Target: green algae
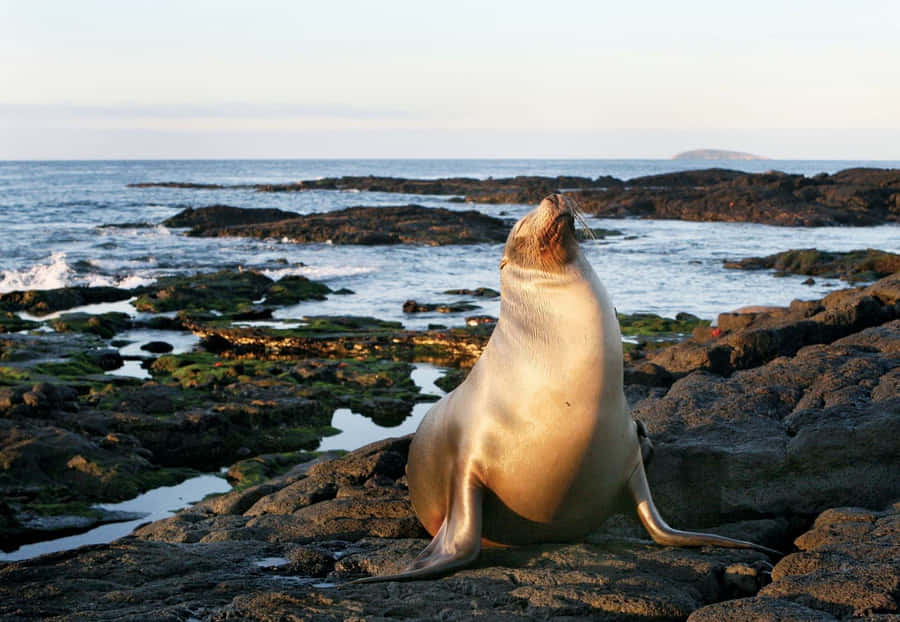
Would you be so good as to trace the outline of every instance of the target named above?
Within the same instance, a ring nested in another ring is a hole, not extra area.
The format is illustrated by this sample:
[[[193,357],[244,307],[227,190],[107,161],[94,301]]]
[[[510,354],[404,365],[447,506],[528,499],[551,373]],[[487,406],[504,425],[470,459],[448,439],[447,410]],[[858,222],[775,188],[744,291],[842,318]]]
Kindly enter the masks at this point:
[[[272,305],[295,304],[303,300],[322,300],[331,290],[326,285],[300,276],[287,276],[277,282],[256,271],[240,271],[222,270],[215,273],[198,274],[190,276],[166,277],[159,279],[155,285],[145,288],[133,304],[139,311],[158,313],[183,310],[217,312],[229,314],[250,312],[260,300]]]
[[[0,312],[0,334],[5,333],[13,333],[28,330],[33,330],[39,327],[40,323],[20,318],[19,316],[12,312]]]
[[[675,318],[667,318],[654,314],[642,313],[634,314],[618,314],[621,332],[624,336],[658,337],[667,336],[682,336],[691,334],[694,329],[699,326],[709,326],[710,322],[686,313],[681,313]]]
[[[233,484],[233,490],[242,490],[283,474],[298,464],[308,462],[318,457],[321,453],[300,450],[294,451],[259,455],[236,462],[228,469],[227,477]]]
[[[49,321],[50,325],[58,332],[76,332],[94,334],[106,339],[110,339],[116,334],[123,331],[131,326],[131,319],[127,314],[118,312],[111,312],[95,315],[80,312],[63,314]]]
[[[6,366],[0,366],[0,385],[15,385],[21,383],[26,382],[31,378],[31,374],[25,369]]]

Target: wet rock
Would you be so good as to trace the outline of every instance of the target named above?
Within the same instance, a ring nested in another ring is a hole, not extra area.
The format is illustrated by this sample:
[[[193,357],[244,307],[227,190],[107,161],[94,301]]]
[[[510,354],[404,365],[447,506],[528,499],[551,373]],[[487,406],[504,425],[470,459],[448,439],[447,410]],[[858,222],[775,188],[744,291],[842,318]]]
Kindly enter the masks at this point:
[[[208,231],[228,226],[274,222],[299,217],[298,213],[278,209],[262,208],[247,209],[223,205],[215,205],[196,209],[189,207],[164,221],[162,224],[169,227],[191,227],[190,235],[202,236]]]
[[[408,300],[403,303],[402,309],[404,313],[418,313],[429,312],[450,313],[460,313],[474,310],[478,308],[478,305],[463,302],[459,303],[420,303],[414,300]]]
[[[646,424],[657,451],[649,475],[657,503],[673,524],[710,525],[763,512],[778,516],[810,516],[838,503],[878,507],[900,495],[900,461],[889,431],[900,415],[900,399],[896,395],[900,321],[895,321],[830,344],[803,348],[793,358],[780,357],[761,367],[745,370],[725,378],[697,371],[675,382],[664,397],[650,397],[634,405],[631,413]]]
[[[16,291],[0,294],[0,310],[11,311],[25,311],[39,316],[79,306],[108,302],[115,302],[128,299],[133,295],[131,291],[112,287],[84,287],[80,286],[43,290]]]
[[[141,350],[156,354],[164,354],[170,352],[174,349],[172,345],[166,342],[160,341],[151,341],[140,346]]]
[[[794,301],[788,309],[770,309],[747,313],[726,313],[719,316],[717,329],[704,334],[698,331],[696,337],[648,355],[648,360],[664,368],[676,378],[697,369],[725,376],[737,370],[746,369],[761,365],[780,356],[792,356],[805,346],[831,342],[869,327],[874,327],[900,317],[900,273],[882,279],[867,287],[835,291],[820,301]]]
[[[131,327],[131,318],[126,313],[111,312],[98,315],[83,313],[66,313],[48,322],[57,332],[81,332],[95,334],[106,339],[112,338],[115,334]]]
[[[472,366],[489,340],[493,325],[489,324],[470,327],[416,331],[404,330],[399,322],[386,322],[371,318],[349,317],[307,317],[308,326],[274,331],[263,328],[224,328],[202,323],[190,323],[191,330],[201,338],[205,349],[230,356],[251,356],[259,358],[295,357],[347,359],[358,358],[371,358],[432,363],[441,366]]]
[[[896,199],[900,190],[900,172],[894,169],[849,169],[833,175],[818,175],[812,178],[772,171],[760,174],[743,174],[732,171],[698,177],[698,172],[685,172],[631,179],[626,184],[600,189],[584,189],[571,192],[584,211],[603,217],[637,217],[699,221],[753,222],[787,226],[868,225],[897,221],[900,217]]]
[[[607,176],[595,178],[565,176],[555,177],[524,176],[494,179],[452,178],[423,180],[368,176],[317,179],[285,184],[253,185],[259,192],[291,192],[313,190],[354,190],[448,196],[455,202],[467,202],[535,204],[550,193],[565,192],[575,200],[582,211],[605,217],[640,217],[702,221],[758,222],[786,226],[865,225],[897,221],[900,217],[900,173],[895,169],[854,168],[841,171],[833,175],[822,174],[811,178],[778,172],[748,173],[722,169],[691,170],[622,180]],[[162,182],[161,187],[183,187],[179,182]]]
[[[447,369],[441,377],[435,380],[435,385],[448,393],[461,384],[468,374],[469,369]]]
[[[451,295],[459,295],[486,298],[496,298],[500,296],[500,292],[490,288],[484,287],[480,287],[475,289],[453,289],[444,291],[443,293]]]
[[[122,367],[124,361],[119,351],[113,348],[102,348],[104,349],[91,350],[84,353],[86,359],[104,371],[110,371]]]
[[[738,260],[725,260],[724,268],[751,270],[774,269],[776,273],[818,276],[825,278],[838,278],[849,281],[873,281],[900,271],[900,255],[875,249],[857,250],[846,252],[828,252],[814,249],[791,250],[764,257],[755,257]],[[808,279],[804,284],[813,284],[814,280]]]
[[[0,311],[0,334],[5,333],[13,333],[21,331],[37,329],[40,325],[40,323],[20,318],[17,314],[11,311]]]
[[[309,299],[322,300],[330,290],[327,286],[300,276],[287,276],[276,282],[259,272],[222,270],[215,273],[196,274],[191,276],[163,277],[151,286],[139,289],[142,293],[133,304],[138,310],[156,313],[181,310],[201,311],[237,314],[253,312],[256,300],[265,300],[270,304],[279,305],[290,304]]]
[[[480,315],[476,316],[469,316],[465,318],[467,326],[473,326],[494,325],[498,320],[498,318],[492,316],[486,315]]]
[[[276,221],[255,221],[257,209],[242,210],[249,219],[239,224],[227,224],[196,227],[191,230],[191,235],[210,237],[227,236],[288,239],[296,243],[323,243],[368,245],[421,244],[435,245],[504,242],[508,233],[508,225],[505,221],[473,211],[457,211],[440,208],[428,208],[416,205],[407,206],[357,207],[317,214],[300,215]],[[229,212],[229,221],[240,221],[240,212]],[[195,219],[201,210],[194,210],[191,217]]]
[[[895,617],[900,613],[898,590],[900,583],[900,506],[895,503],[883,511],[877,511],[846,507],[827,510],[817,518],[811,530],[798,537],[795,543],[800,550],[780,560],[772,572],[772,583],[762,589],[757,597],[709,606],[692,614],[689,620],[698,622],[724,620],[829,620],[868,617],[875,619]]]

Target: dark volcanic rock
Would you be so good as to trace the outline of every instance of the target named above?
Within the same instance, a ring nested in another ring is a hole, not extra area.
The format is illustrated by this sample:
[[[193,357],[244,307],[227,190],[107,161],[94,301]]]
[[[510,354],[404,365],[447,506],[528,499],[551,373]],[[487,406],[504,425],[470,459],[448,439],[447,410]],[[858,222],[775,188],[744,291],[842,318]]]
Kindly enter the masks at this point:
[[[80,286],[46,290],[38,290],[18,291],[0,294],[0,309],[8,311],[25,311],[37,315],[44,315],[54,312],[84,305],[125,300],[133,295],[132,291],[111,287],[85,287]]]
[[[755,222],[790,226],[867,225],[900,221],[900,171],[892,169],[851,169],[832,175],[818,175],[812,178],[776,172],[714,176],[684,184],[686,176],[697,177],[699,172],[676,173],[629,180],[625,186],[610,186],[604,190],[581,190],[572,193],[584,211],[603,217],[637,217],[702,221]]]
[[[172,345],[166,342],[160,341],[152,341],[141,345],[140,349],[151,353],[162,354],[170,352],[174,349]]]
[[[900,271],[900,255],[893,253],[871,249],[842,252],[827,252],[813,249],[791,250],[764,257],[752,257],[735,261],[727,260],[723,263],[725,268],[750,270],[773,269],[779,274],[795,274],[819,276],[826,278],[838,278],[850,281],[876,280]]]
[[[779,356],[791,356],[805,346],[830,342],[868,327],[873,327],[900,317],[900,273],[883,279],[867,287],[836,291],[819,301],[794,301],[788,309],[769,309],[745,313],[726,313],[719,316],[717,330],[695,329],[694,338],[676,345],[648,355],[649,360],[677,378],[698,369],[721,375],[761,365]]]
[[[376,207],[353,207],[331,212],[292,217],[273,222],[252,220],[253,213],[261,210],[249,209],[243,211],[251,217],[244,223],[229,225],[208,226],[192,230],[191,235],[212,236],[232,236],[262,238],[287,238],[297,243],[322,243],[371,245],[412,244],[442,245],[449,244],[495,243],[506,241],[509,226],[505,221],[473,211],[454,211],[441,208],[428,208],[415,205]]]
[[[575,199],[582,210],[605,217],[636,217],[709,221],[756,222],[788,226],[865,225],[900,221],[900,170],[858,168],[845,170],[833,175],[821,174],[811,178],[777,172],[754,174],[722,169],[692,170],[635,178],[625,181],[610,177],[521,177],[494,179],[451,178],[432,180],[420,180],[370,176],[319,179],[287,184],[254,186],[257,190],[272,192],[321,189],[354,190],[463,197],[472,202],[535,204],[548,194],[565,192]]]
[[[463,302],[455,303],[420,303],[415,300],[408,300],[403,303],[402,309],[404,313],[413,313],[432,312],[436,311],[442,313],[458,313],[471,311],[479,308],[478,305]]]
[[[190,235],[197,236],[206,236],[212,231],[231,226],[275,222],[298,217],[298,213],[275,209],[254,208],[250,209],[234,207],[225,205],[214,205],[201,208],[187,208],[163,222],[164,225],[172,227],[191,227]]]
[[[251,356],[263,358],[291,357],[330,358],[350,359],[370,357],[405,361],[426,362],[443,366],[472,366],[487,343],[493,328],[492,324],[420,331],[404,330],[399,323],[382,321],[372,318],[348,317],[304,317],[310,326],[276,331],[260,328],[220,328],[202,323],[189,322],[189,329],[202,338],[205,349],[233,356]]]
[[[215,273],[202,273],[189,276],[162,277],[152,285],[141,289],[141,294],[133,304],[138,310],[158,313],[175,310],[214,311],[245,317],[251,313],[255,317],[264,312],[254,302],[263,298],[268,304],[277,305],[294,304],[303,300],[322,300],[331,290],[325,285],[301,276],[286,276],[276,282],[261,273],[249,270],[241,271],[222,270]]]
[[[864,617],[868,619],[896,619],[900,612],[900,504],[895,503],[883,512],[846,507],[827,510],[817,518],[811,530],[796,539],[796,544],[800,551],[787,556],[776,565],[772,573],[773,582],[762,589],[757,597],[715,604],[701,609],[690,615],[689,622],[735,622],[763,620],[832,620]]]
[[[141,528],[134,536],[112,543],[0,566],[0,616],[54,617],[63,620],[95,620],[125,617],[222,620],[323,619],[471,619],[684,619],[693,614],[695,620],[811,619],[896,611],[898,530],[896,507],[882,513],[843,509],[827,511],[797,543],[801,550],[779,562],[769,585],[768,563],[759,552],[731,549],[673,549],[631,537],[596,534],[583,543],[534,545],[506,550],[485,550],[472,566],[435,580],[333,587],[351,577],[392,572],[410,561],[428,542],[409,505],[403,472],[409,441],[409,437],[378,442],[341,457],[200,503],[172,517]]]
[[[900,399],[897,392],[900,356],[900,320],[851,335],[832,344],[805,347],[792,358],[780,357],[761,367],[737,372],[728,379],[697,371],[676,382],[665,396],[648,398],[634,405],[633,415],[645,423],[657,449],[649,474],[658,505],[678,524],[708,525],[744,518],[768,516],[811,516],[833,505],[848,504],[879,507],[900,496],[900,454],[891,431],[900,420]],[[685,499],[704,499],[701,505],[686,504]]]
[[[491,288],[483,287],[479,287],[475,289],[453,289],[444,291],[445,294],[470,296],[488,298],[496,298],[500,296],[500,292]]]

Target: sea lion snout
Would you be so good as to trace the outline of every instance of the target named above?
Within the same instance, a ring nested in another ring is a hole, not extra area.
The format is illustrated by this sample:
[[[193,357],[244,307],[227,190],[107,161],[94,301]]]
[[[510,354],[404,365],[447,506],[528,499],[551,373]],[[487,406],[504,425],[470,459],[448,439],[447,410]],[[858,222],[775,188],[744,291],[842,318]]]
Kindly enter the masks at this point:
[[[544,198],[538,207],[543,210],[549,210],[561,212],[570,212],[567,202],[562,194],[551,194]]]

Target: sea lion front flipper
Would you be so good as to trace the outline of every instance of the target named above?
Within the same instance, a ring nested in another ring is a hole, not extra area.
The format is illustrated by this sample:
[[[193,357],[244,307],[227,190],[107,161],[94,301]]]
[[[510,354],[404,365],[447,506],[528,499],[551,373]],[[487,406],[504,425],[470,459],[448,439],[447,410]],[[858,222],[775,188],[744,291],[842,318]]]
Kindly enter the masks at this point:
[[[777,557],[783,557],[783,553],[767,547],[750,542],[731,538],[715,534],[677,530],[669,526],[659,513],[653,501],[642,463],[640,461],[628,481],[627,487],[636,505],[637,512],[642,524],[656,543],[668,546],[712,546],[753,549]]]
[[[356,580],[351,583],[365,583],[410,580],[435,576],[463,566],[471,562],[478,556],[481,547],[483,487],[477,483],[462,482],[460,491],[453,495],[450,508],[440,528],[428,546],[400,573],[368,577]]]

